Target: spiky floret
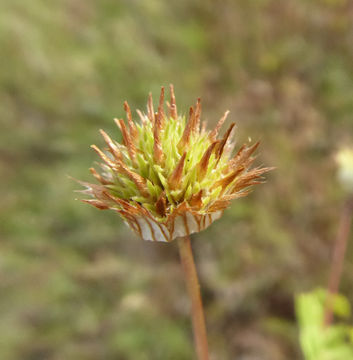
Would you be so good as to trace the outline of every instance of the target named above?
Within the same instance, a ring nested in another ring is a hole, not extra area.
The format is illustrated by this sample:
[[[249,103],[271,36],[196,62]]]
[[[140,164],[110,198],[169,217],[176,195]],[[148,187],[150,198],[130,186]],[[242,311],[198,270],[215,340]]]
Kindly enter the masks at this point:
[[[231,124],[223,136],[218,140],[218,133],[229,112],[227,111],[212,131],[207,131],[205,122],[201,124],[201,102],[198,98],[196,105],[190,108],[188,117],[178,115],[173,86],[170,85],[170,102],[166,102],[168,113],[164,108],[164,88],[162,87],[157,113],[154,111],[152,96],[148,95],[147,114],[137,111],[141,123],[134,123],[129,105],[125,101],[124,106],[127,116],[127,127],[123,119],[114,119],[122,134],[123,144],[113,141],[103,130],[99,130],[107,146],[104,152],[94,145],[92,147],[102,159],[100,175],[94,168],[89,169],[100,184],[92,184],[81,182],[86,188],[83,192],[93,197],[84,201],[100,209],[111,209],[119,213],[128,225],[145,240],[170,241],[177,237],[203,230],[222,214],[224,209],[229,206],[231,200],[248,195],[250,186],[262,182],[261,175],[270,169],[261,167],[250,169],[255,158],[252,156],[259,144],[243,145],[236,154],[232,155],[234,144],[231,140],[235,124]]]

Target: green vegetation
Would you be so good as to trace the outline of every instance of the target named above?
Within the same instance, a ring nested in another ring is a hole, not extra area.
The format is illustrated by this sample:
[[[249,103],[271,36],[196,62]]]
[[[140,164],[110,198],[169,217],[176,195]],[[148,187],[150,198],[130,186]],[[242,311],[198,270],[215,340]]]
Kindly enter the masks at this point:
[[[327,295],[326,290],[318,289],[309,293],[298,295],[296,299],[296,308],[300,329],[300,342],[306,360],[344,360],[353,359],[353,327],[343,323],[336,323],[328,327],[324,327],[324,312]],[[335,295],[332,306],[334,314],[342,318],[349,318],[351,314],[350,302],[342,295]]]
[[[80,188],[65,175],[89,181],[88,169],[97,158],[88,146],[97,142],[97,130],[101,128],[115,138],[120,136],[112,119],[124,117],[123,102],[128,99],[131,108],[145,110],[146,92],[151,91],[156,99],[161,85],[174,84],[180,110],[186,112],[191,101],[200,95],[203,101],[203,118],[212,125],[229,109],[228,125],[233,120],[240,126],[236,138],[242,144],[250,134],[254,141],[261,140],[258,162],[278,168],[267,176],[268,183],[249,197],[236,201],[220,220],[193,241],[203,289],[212,354],[215,359],[233,360],[234,356],[272,360],[301,359],[292,295],[327,282],[327,272],[342,196],[332,155],[342,143],[353,141],[353,77],[352,8],[348,0],[228,1],[195,0],[170,2],[160,0],[122,1],[64,0],[52,2],[41,0],[1,0],[0,5],[0,169],[1,177],[0,242],[0,359],[9,360],[145,360],[191,360],[193,352],[186,293],[180,269],[176,246],[142,242],[129,231],[115,213],[103,212],[74,201],[73,189]],[[341,292],[353,300],[352,252],[349,248]]]

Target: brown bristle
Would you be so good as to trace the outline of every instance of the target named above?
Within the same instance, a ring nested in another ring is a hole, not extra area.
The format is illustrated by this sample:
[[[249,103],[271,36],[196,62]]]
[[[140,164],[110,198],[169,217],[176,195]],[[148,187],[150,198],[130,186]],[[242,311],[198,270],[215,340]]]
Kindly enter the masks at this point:
[[[133,181],[140,192],[143,196],[148,198],[149,194],[145,179],[140,175],[129,169],[123,162],[119,162],[119,165],[118,170],[119,170],[124,173]]]
[[[228,109],[224,114],[222,118],[220,119],[214,129],[211,131],[210,136],[210,140],[213,141],[217,138],[219,131],[226,119],[229,113]]]
[[[235,125],[235,123],[232,123],[226,132],[217,150],[217,155],[218,159],[220,159],[223,153],[224,148],[228,139],[229,138],[232,131]]]
[[[228,200],[221,199],[216,201],[211,205],[209,206],[207,210],[210,212],[212,212],[224,210],[230,205],[230,201]]]
[[[81,199],[82,202],[92,205],[97,208],[101,210],[104,210],[109,209],[109,206],[102,202],[98,200],[94,199]]]
[[[106,132],[101,129],[99,130],[107,145],[111,154],[117,159],[122,159],[122,155],[120,151],[116,145],[113,142],[109,135],[105,133]]]
[[[238,160],[242,155],[246,149],[246,145],[244,144],[243,144],[235,155],[231,161],[238,161]]]
[[[241,162],[232,162],[235,160],[231,160],[228,165],[229,166],[226,166],[222,172],[224,174],[225,174],[238,168],[242,168],[246,169],[250,168],[253,163],[256,159],[256,157],[251,157]]]
[[[106,195],[109,199],[111,201],[123,208],[124,210],[129,212],[131,214],[138,214],[139,212],[136,208],[127,201],[123,199],[121,199],[113,195],[107,191],[106,190]]]
[[[100,185],[96,185],[95,187],[92,187],[92,191],[96,199],[97,199],[105,203],[110,206],[110,200],[109,193],[107,192],[105,187]]]
[[[194,208],[199,209],[202,207],[202,200],[203,190],[201,189],[197,194],[193,194],[189,202],[190,206]]]
[[[149,119],[152,123],[153,125],[154,121],[154,111],[153,102],[152,93],[149,93],[147,108],[147,114]]]
[[[229,164],[229,168],[233,168],[240,165],[245,165],[243,164],[249,163],[249,167],[253,160],[249,161],[251,157],[251,155],[255,152],[258,147],[260,143],[259,141],[250,147],[244,144],[239,150],[234,157],[230,160]]]
[[[92,166],[90,169],[89,167],[89,169],[91,173],[96,179],[98,181],[103,185],[106,185],[113,184],[109,181],[108,181],[105,179],[99,174],[98,173]]]
[[[199,179],[201,182],[205,176],[207,172],[209,161],[211,155],[216,145],[220,142],[219,140],[214,142],[207,148],[198,165],[199,175]]]
[[[197,133],[201,132],[200,131],[201,112],[201,100],[202,99],[198,98],[195,110],[195,120],[194,131]]]
[[[176,188],[182,177],[185,160],[186,156],[186,152],[184,152],[184,153],[180,159],[174,170],[170,176],[168,180],[168,183],[171,189],[173,190]]]
[[[164,217],[166,214],[166,197],[165,192],[162,192],[155,204],[157,213],[161,216]]]
[[[273,170],[274,168],[269,167],[267,168],[256,168],[251,170],[246,173],[245,173],[238,178],[231,192],[234,193],[242,189],[252,185],[262,183],[261,179],[261,175],[265,173],[266,172]]]
[[[137,109],[136,111],[143,125],[146,125],[146,118],[142,113],[141,111]]]
[[[131,137],[135,142],[138,138],[138,132],[136,127],[133,121],[132,117],[131,110],[126,100],[124,103],[124,109],[126,113],[129,127]]]
[[[222,187],[222,193],[223,193],[227,186],[233,182],[233,181],[237,176],[237,172],[234,172],[216,182],[215,183],[211,188],[211,190],[215,189],[220,186]]]
[[[174,91],[174,87],[171,83],[170,85],[170,116],[174,119],[176,120],[177,118],[177,111],[175,95]]]
[[[123,138],[124,145],[125,145],[127,149],[131,159],[133,162],[135,166],[136,164],[136,148],[134,143],[131,138],[130,134],[127,130],[125,123],[123,119],[114,119],[122,134]]]
[[[177,146],[179,150],[182,150],[189,145],[190,138],[194,122],[194,111],[193,107],[190,107],[189,112],[189,117],[182,136]]]
[[[91,147],[101,158],[110,168],[115,169],[116,167],[116,165],[114,161],[112,160],[102,151],[95,145],[91,145]]]
[[[201,134],[204,134],[206,131],[207,125],[207,121],[202,121],[201,132]]]
[[[164,162],[164,155],[161,142],[160,136],[162,128],[163,115],[159,112],[158,112],[155,119],[154,126],[154,145],[153,149],[154,153],[154,158],[157,163],[157,164],[162,165]]]
[[[235,193],[230,194],[232,195],[228,195],[226,196],[230,198],[229,199],[233,200],[234,199],[238,199],[246,196],[250,194],[253,191],[250,189],[246,189],[248,190],[242,190]]]
[[[249,156],[251,156],[256,150],[259,146],[260,145],[260,141],[257,141],[256,143],[249,148],[248,148],[247,152],[248,151]]]
[[[164,110],[164,88],[162,85],[161,89],[160,98],[159,100],[158,113],[162,122],[163,125],[165,115]]]

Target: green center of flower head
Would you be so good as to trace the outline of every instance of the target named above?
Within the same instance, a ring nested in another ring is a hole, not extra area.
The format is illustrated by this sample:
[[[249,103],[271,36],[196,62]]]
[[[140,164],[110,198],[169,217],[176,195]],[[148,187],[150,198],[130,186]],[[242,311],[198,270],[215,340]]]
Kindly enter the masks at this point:
[[[178,116],[176,120],[170,117],[165,117],[165,128],[161,130],[160,136],[161,146],[164,157],[162,164],[156,163],[154,155],[154,134],[152,122],[136,125],[139,139],[136,148],[136,161],[132,160],[126,150],[122,149],[125,163],[129,168],[146,180],[147,194],[142,193],[135,183],[125,174],[115,173],[110,169],[114,182],[114,184],[105,186],[111,191],[113,195],[126,200],[140,203],[155,215],[160,216],[156,208],[156,203],[163,192],[165,194],[167,207],[170,212],[183,201],[188,201],[203,188],[202,205],[204,211],[211,200],[217,198],[222,189],[221,185],[212,189],[212,185],[221,177],[222,171],[227,165],[227,156],[222,156],[217,165],[217,159],[215,153],[211,153],[205,174],[201,174],[200,163],[206,149],[212,144],[207,133],[191,133],[189,146],[178,146],[185,130],[186,118]],[[173,178],[173,173],[178,165],[180,170]]]
[[[212,131],[207,131],[205,122],[201,124],[201,104],[199,98],[195,107],[191,107],[188,118],[177,114],[174,92],[172,85],[170,103],[167,102],[168,114],[164,112],[164,87],[162,89],[157,112],[154,112],[152,98],[150,94],[146,115],[138,111],[141,123],[137,124],[132,120],[131,111],[126,101],[124,105],[127,114],[128,128],[123,119],[115,120],[123,135],[123,144],[114,141],[101,129],[101,133],[108,147],[105,153],[94,145],[92,147],[104,161],[101,165],[102,173],[98,174],[94,168],[90,170],[102,185],[84,184],[88,189],[87,193],[96,199],[86,201],[101,209],[112,209],[117,211],[123,216],[136,206],[140,209],[145,209],[157,220],[162,222],[182,204],[192,211],[201,215],[225,209],[232,199],[246,195],[248,186],[259,183],[260,175],[270,168],[249,169],[254,159],[251,155],[256,150],[258,143],[251,146],[243,145],[236,154],[232,155],[234,145],[231,141],[231,135],[235,124],[232,123],[222,138],[217,140],[218,133],[228,114],[227,111]]]

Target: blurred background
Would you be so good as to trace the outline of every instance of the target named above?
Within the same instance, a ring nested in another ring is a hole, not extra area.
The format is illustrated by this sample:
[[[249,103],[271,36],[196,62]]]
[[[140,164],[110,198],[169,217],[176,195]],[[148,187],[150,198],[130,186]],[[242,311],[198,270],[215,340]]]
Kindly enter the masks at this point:
[[[118,139],[120,135],[113,122],[113,117],[124,117],[123,101],[128,100],[132,108],[144,110],[149,90],[157,97],[161,85],[175,84],[178,108],[185,112],[200,95],[203,101],[203,118],[213,125],[227,109],[231,110],[230,119],[238,124],[237,138],[240,145],[248,139],[261,140],[258,164],[278,167],[249,197],[236,201],[220,220],[207,230],[193,237],[193,245],[202,286],[212,359],[267,360],[301,359],[293,306],[293,294],[327,284],[332,247],[344,194],[336,179],[335,150],[353,141],[353,0],[224,0],[181,0],[173,2],[158,0],[74,0],[46,1],[0,0],[0,9],[0,360],[150,360],[186,360],[194,357],[188,299],[180,267],[176,243],[166,244],[143,242],[130,232],[114,213],[101,211],[76,201],[75,189],[80,188],[67,175],[84,180],[92,180],[88,170],[97,157],[89,147],[93,143],[103,145],[97,129],[102,128]],[[353,254],[350,246],[343,276],[342,293],[353,299]]]

